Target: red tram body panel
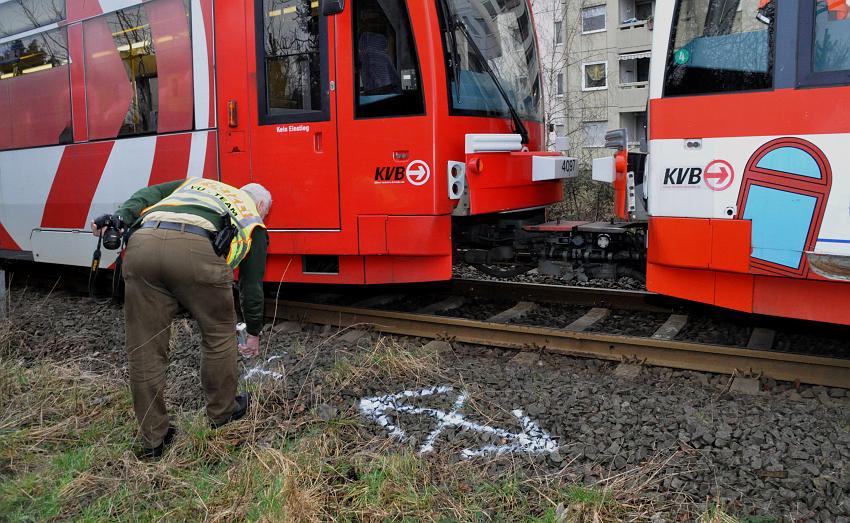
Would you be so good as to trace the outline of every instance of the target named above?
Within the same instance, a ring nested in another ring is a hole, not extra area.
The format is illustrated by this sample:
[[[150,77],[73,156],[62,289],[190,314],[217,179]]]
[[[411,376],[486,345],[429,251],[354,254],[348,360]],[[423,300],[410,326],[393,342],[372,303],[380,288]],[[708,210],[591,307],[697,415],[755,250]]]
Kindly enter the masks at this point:
[[[88,266],[94,242],[86,232],[92,217],[113,210],[139,187],[189,176],[214,177],[235,186],[257,181],[271,190],[275,203],[267,220],[271,238],[266,279],[276,281],[362,284],[450,279],[453,216],[541,207],[562,199],[562,175],[553,169],[532,181],[532,163],[542,139],[541,86],[531,12],[524,0],[492,3],[488,0],[353,0],[334,12],[332,1],[303,0],[24,0],[20,8],[0,3],[0,215],[0,256]],[[467,148],[468,138],[478,136],[514,140],[508,148]],[[507,99],[511,100],[528,132],[527,144],[518,142]],[[453,26],[479,24],[467,41]],[[464,167],[471,156],[481,168],[474,173]],[[496,80],[486,75],[487,64],[496,72]]]

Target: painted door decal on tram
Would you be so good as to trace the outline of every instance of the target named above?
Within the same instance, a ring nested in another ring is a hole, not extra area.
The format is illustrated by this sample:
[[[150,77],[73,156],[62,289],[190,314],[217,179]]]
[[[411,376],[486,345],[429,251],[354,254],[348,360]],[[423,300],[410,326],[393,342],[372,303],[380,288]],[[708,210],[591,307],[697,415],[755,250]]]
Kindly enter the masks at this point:
[[[748,161],[742,182],[737,204],[739,218],[752,221],[752,237],[751,268],[753,272],[798,277],[807,277],[808,267],[803,253],[814,249],[831,186],[831,169],[824,153],[810,142],[797,138],[785,137],[770,141],[759,148]]]

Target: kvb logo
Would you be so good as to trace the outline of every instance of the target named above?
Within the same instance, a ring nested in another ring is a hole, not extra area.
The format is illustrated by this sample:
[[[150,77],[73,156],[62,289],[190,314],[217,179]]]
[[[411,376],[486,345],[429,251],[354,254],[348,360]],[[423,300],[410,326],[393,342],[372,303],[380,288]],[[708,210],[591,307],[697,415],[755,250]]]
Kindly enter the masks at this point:
[[[665,172],[663,185],[666,186],[686,187],[688,186],[693,187],[698,186],[701,180],[702,169],[698,167],[679,167],[675,168],[666,168]]]
[[[376,167],[374,180],[376,184],[396,183],[399,184],[404,183],[405,177],[405,168],[401,166],[387,166],[383,167]]]
[[[722,191],[730,187],[734,179],[734,170],[729,162],[722,160],[712,160],[704,169],[699,167],[674,167],[666,168],[663,181],[663,187],[690,187],[695,188],[699,187],[703,184],[710,189],[714,191]]]
[[[414,160],[408,164],[406,171],[406,177],[409,183],[416,186],[421,186],[428,182],[430,178],[430,168],[426,162],[419,160]]]

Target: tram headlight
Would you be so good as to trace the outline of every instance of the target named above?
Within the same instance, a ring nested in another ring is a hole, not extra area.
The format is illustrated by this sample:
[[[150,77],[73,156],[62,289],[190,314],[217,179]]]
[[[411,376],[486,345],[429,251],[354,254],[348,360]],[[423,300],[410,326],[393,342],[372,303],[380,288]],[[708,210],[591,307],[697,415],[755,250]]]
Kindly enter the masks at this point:
[[[602,249],[606,249],[610,244],[610,237],[606,234],[599,234],[601,235],[597,236],[596,243],[598,247]]]

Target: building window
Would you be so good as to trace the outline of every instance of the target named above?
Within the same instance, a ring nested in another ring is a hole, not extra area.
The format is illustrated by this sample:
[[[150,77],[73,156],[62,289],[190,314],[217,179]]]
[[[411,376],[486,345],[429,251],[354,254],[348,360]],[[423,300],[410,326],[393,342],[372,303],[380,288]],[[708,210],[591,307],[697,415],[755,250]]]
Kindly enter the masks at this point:
[[[581,127],[582,131],[583,146],[589,148],[605,146],[605,135],[607,131],[608,123],[607,121],[587,121],[582,123]]]
[[[559,73],[557,76],[556,81],[556,94],[559,95],[563,95],[564,93],[564,77],[563,73]]]
[[[647,20],[652,17],[653,11],[653,4],[652,0],[635,0],[635,18],[639,21],[643,21]]]
[[[649,78],[649,68],[650,60],[648,56],[644,57],[635,57],[635,55],[620,55],[619,63],[620,81],[621,84],[631,84],[635,83],[648,82]]]
[[[563,43],[562,26],[562,21],[554,21],[555,44],[557,45]]]
[[[653,0],[620,0],[620,19],[623,24],[632,24],[648,20],[652,16],[653,10]]]
[[[561,137],[565,136],[565,125],[561,124],[555,124],[554,127],[554,132],[556,136]]]
[[[583,64],[582,86],[582,90],[586,91],[607,89],[607,62],[597,62],[591,63]]]
[[[603,5],[583,8],[581,12],[582,20],[582,33],[591,33],[603,31],[606,29],[606,6]]]
[[[0,4],[0,38],[45,26],[52,23],[64,20],[66,15],[65,0],[16,0]]]
[[[406,6],[403,0],[355,0],[353,4],[355,41],[354,42],[356,117],[382,117],[424,114],[424,107],[418,61]]]
[[[620,113],[620,127],[627,130],[627,140],[630,145],[638,145],[646,141],[646,130],[647,120],[645,111],[639,112],[624,112]]]

